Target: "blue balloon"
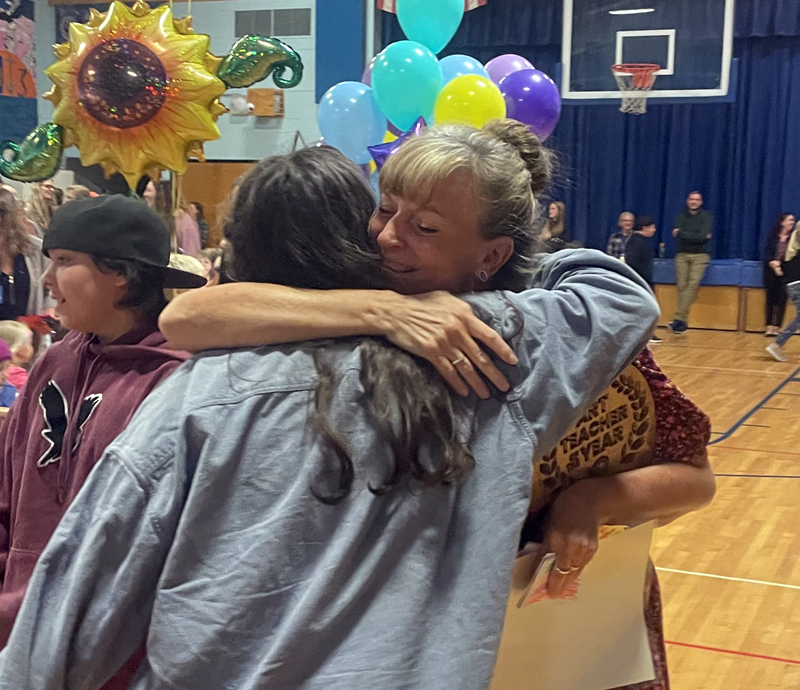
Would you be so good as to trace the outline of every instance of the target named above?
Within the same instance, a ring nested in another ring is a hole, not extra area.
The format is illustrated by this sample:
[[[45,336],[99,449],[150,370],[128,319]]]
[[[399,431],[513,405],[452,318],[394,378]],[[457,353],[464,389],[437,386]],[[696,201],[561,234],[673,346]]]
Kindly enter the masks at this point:
[[[388,46],[377,56],[372,75],[372,85],[376,101],[390,122],[403,132],[410,129],[421,116],[431,123],[436,100],[442,88],[442,71],[434,54],[422,44],[412,41],[399,41]]]
[[[472,74],[478,75],[489,79],[489,75],[482,63],[470,56],[457,54],[449,56],[440,60],[439,63],[443,76],[443,84],[445,85],[457,77]]]
[[[387,120],[373,97],[373,90],[361,82],[341,82],[327,91],[320,102],[318,114],[318,122],[321,134],[326,143],[336,148],[349,158],[360,165],[369,163],[372,159],[368,147],[382,142],[387,128]]]
[[[379,172],[376,170],[370,177],[369,181],[371,189],[373,193],[376,203],[380,202],[381,195],[380,191],[379,176]]]
[[[396,13],[400,24],[407,38],[425,45],[436,54],[442,51],[455,34],[462,20],[465,10],[464,0],[396,0]]]

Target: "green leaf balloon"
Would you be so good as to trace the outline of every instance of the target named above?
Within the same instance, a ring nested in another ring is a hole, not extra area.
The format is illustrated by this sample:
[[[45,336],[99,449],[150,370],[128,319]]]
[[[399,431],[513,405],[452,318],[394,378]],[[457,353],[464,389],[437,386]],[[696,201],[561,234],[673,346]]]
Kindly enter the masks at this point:
[[[272,73],[276,85],[281,88],[292,88],[300,83],[303,73],[303,63],[298,53],[279,39],[257,35],[247,35],[238,40],[219,66],[216,75],[230,88],[241,88],[248,87],[265,79]],[[292,77],[287,79],[283,76],[287,67],[292,70]]]
[[[22,182],[37,182],[51,178],[59,168],[64,148],[64,131],[62,127],[53,123],[46,123],[38,126],[30,132],[20,145],[10,141],[3,141],[0,145],[0,174],[11,179]]]

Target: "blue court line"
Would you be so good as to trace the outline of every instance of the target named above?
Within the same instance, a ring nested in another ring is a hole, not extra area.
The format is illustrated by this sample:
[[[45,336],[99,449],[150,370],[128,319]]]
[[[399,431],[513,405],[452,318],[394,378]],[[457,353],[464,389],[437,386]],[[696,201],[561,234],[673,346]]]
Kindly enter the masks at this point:
[[[796,378],[800,372],[800,367],[799,367],[791,374],[762,400],[741,418],[726,432],[714,440],[710,441],[709,445],[715,445],[728,439],[756,413],[762,409],[771,399],[780,393],[787,384],[795,382],[800,382],[800,378]]]

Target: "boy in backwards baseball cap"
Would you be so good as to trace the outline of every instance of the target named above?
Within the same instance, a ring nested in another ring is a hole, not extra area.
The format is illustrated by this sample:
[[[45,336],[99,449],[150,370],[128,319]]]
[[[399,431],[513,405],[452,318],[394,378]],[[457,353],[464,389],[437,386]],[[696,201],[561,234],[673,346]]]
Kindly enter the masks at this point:
[[[143,399],[190,355],[168,349],[156,323],[165,303],[164,288],[195,288],[206,284],[205,278],[169,267],[170,243],[169,230],[161,218],[143,202],[118,195],[74,201],[55,211],[42,248],[53,263],[43,279],[56,302],[56,316],[71,333],[47,350],[36,365],[0,432],[0,646],[5,646],[34,566],[62,516],[107,446],[124,430]],[[133,661],[104,687],[126,687],[134,669]]]

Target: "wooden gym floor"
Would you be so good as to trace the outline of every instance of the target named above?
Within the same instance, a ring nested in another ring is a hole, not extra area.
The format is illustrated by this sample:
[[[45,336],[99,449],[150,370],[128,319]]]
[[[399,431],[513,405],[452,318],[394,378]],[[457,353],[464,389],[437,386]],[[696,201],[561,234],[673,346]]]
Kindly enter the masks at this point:
[[[711,417],[713,433],[709,451],[718,484],[716,500],[707,508],[657,531],[652,553],[661,583],[665,609],[665,630],[673,690],[758,690],[800,688],[800,359],[800,337],[791,339],[784,350],[791,361],[777,364],[763,350],[770,341],[761,335],[711,331],[691,331],[685,336],[675,336],[660,330],[665,343],[652,347],[658,362],[669,376]]]

